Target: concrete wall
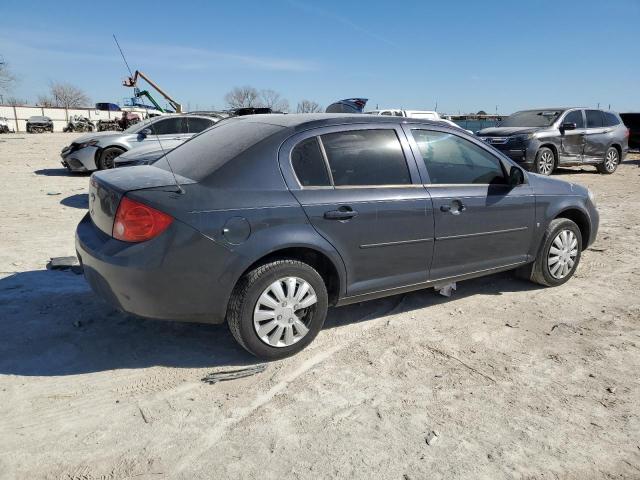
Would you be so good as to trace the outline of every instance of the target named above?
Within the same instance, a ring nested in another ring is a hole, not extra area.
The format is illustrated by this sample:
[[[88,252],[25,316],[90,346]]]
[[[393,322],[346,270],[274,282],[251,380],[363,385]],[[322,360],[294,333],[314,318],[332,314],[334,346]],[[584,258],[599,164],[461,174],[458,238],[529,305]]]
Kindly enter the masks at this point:
[[[0,117],[6,117],[8,120],[9,128],[19,132],[26,132],[26,120],[32,116],[48,116],[53,122],[55,132],[62,132],[63,128],[67,125],[68,119],[74,115],[79,115],[89,118],[95,125],[98,120],[104,120],[120,118],[123,112],[102,111],[94,109],[82,108],[69,109],[56,107],[52,108],[29,106],[14,106],[0,105]],[[137,108],[125,107],[126,110],[138,113],[141,118],[145,118],[146,111],[141,108]],[[149,112],[158,113],[153,110],[149,110]]]

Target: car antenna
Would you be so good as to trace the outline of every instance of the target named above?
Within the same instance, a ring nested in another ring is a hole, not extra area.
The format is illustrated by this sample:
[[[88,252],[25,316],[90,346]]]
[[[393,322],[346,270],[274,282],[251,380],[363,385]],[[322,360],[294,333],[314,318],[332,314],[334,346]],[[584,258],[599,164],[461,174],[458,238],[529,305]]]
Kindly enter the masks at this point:
[[[159,145],[162,152],[162,155],[165,159],[173,177],[175,184],[177,188],[177,193],[184,194],[185,192],[178,181],[175,173],[169,161],[168,154],[164,149],[161,141],[154,126],[153,121],[149,125],[154,135],[155,135]],[[115,34],[113,34],[113,38],[122,57],[126,67],[132,79],[134,75],[131,70],[121,47],[120,46]],[[148,106],[145,104],[143,104],[146,112],[147,120],[149,117],[148,110]]]

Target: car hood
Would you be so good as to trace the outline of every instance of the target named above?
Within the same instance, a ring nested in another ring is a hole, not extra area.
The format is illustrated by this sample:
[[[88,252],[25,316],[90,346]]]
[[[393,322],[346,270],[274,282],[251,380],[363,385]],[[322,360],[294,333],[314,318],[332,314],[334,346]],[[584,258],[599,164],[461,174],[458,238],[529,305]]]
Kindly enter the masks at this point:
[[[89,133],[85,135],[82,135],[74,139],[74,143],[84,143],[96,139],[101,141],[113,138],[120,138],[129,134],[122,135],[124,133],[120,132],[104,131],[106,132],[97,132]]]
[[[491,127],[480,130],[475,135],[482,136],[494,136],[503,137],[507,136],[527,134],[537,132],[545,129],[548,127]]]
[[[528,172],[527,175],[528,180],[536,194],[551,195],[573,195],[588,196],[588,189],[581,185],[551,177]]]

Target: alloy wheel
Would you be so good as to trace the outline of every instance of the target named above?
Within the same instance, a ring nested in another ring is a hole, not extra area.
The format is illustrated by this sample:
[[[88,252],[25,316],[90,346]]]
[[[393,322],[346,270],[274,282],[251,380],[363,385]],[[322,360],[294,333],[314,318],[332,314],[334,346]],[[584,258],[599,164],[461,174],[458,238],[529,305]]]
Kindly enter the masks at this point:
[[[110,169],[114,168],[115,164],[114,159],[118,156],[119,152],[109,152],[104,156],[103,165],[105,169]]]
[[[545,175],[551,174],[553,169],[554,163],[554,157],[552,153],[548,151],[543,151],[539,157],[538,166],[538,173]]]
[[[575,264],[575,260],[578,254],[578,242],[575,234],[570,230],[566,229],[559,232],[554,239],[549,250],[547,261],[550,274],[555,278],[559,280],[565,278],[573,269]]]
[[[617,166],[618,162],[618,154],[617,150],[613,149],[610,149],[607,153],[605,160],[605,167],[608,172],[611,172],[615,170]]]
[[[300,341],[309,331],[309,322],[313,314],[314,307],[318,300],[314,290],[309,283],[299,277],[286,277],[277,280],[267,287],[258,299],[254,309],[253,322],[255,331],[262,342],[273,347],[287,347]]]

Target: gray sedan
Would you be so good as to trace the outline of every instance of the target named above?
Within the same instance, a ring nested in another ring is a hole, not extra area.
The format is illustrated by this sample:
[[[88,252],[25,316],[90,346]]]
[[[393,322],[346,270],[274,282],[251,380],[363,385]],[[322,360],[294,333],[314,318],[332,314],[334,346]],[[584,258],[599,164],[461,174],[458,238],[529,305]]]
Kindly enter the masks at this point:
[[[220,119],[207,116],[187,115],[174,115],[158,117],[138,123],[121,132],[99,132],[91,133],[76,138],[72,144],[64,148],[61,153],[62,164],[71,171],[78,172],[83,172],[113,168],[115,164],[113,160],[123,153],[143,145],[155,144],[172,145],[172,148],[215,124]]]
[[[89,212],[77,227],[76,248],[87,280],[97,294],[121,309],[144,317],[213,323],[227,322],[234,337],[248,351],[261,358],[274,359],[292,355],[309,344],[322,328],[329,305],[342,305],[430,287],[441,288],[449,283],[513,269],[522,277],[545,286],[559,286],[570,279],[579,264],[581,252],[595,241],[600,219],[591,192],[579,185],[530,173],[476,137],[438,122],[357,114],[253,115],[225,121],[188,141],[151,165],[95,173],[90,180]]]

